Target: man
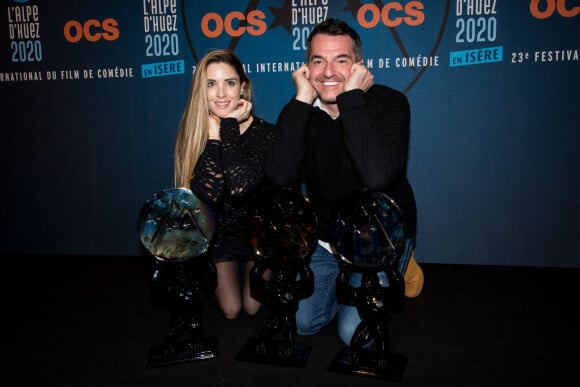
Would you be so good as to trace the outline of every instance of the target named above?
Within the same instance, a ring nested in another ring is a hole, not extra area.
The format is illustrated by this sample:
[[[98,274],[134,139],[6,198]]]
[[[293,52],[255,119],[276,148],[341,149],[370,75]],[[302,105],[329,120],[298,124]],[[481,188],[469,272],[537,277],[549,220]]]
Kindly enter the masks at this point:
[[[348,345],[360,320],[355,307],[336,304],[336,280],[339,270],[337,258],[330,252],[328,229],[329,218],[336,202],[349,193],[366,189],[387,194],[397,202],[405,217],[406,247],[403,260],[409,263],[404,274],[406,297],[417,297],[422,289],[423,273],[412,256],[416,229],[416,207],[412,189],[406,177],[410,116],[408,99],[401,93],[385,86],[374,85],[374,76],[363,64],[360,38],[357,32],[340,20],[328,19],[315,27],[308,38],[307,62],[292,74],[296,95],[283,109],[278,119],[276,137],[271,154],[267,161],[267,175],[274,184],[281,186],[291,186],[303,179],[306,191],[317,213],[319,224],[319,245],[312,256],[310,265],[314,273],[315,286],[313,295],[301,301],[296,315],[298,334],[315,334],[339,313],[338,328],[341,339]]]

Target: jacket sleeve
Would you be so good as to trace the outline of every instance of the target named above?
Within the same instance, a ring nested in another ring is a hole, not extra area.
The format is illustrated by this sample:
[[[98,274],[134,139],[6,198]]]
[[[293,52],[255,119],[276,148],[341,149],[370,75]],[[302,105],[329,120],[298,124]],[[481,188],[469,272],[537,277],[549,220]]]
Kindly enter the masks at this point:
[[[306,134],[310,115],[313,109],[311,105],[293,99],[284,107],[279,116],[276,124],[275,133],[273,144],[266,160],[266,172],[269,179],[272,183],[278,186],[288,186],[297,182],[300,176],[301,163],[305,153],[306,145]]]
[[[396,180],[405,175],[406,171],[409,137],[410,113],[409,104],[405,95],[392,89],[379,89],[375,86],[365,94],[360,90],[354,90],[341,94],[337,99],[343,124],[343,133],[346,147],[351,157],[356,171],[363,185],[374,191],[384,191]]]

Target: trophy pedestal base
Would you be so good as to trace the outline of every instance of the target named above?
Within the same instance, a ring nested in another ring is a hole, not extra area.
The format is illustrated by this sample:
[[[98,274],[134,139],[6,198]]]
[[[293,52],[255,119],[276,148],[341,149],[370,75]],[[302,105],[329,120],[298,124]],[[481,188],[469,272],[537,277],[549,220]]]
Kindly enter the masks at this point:
[[[217,339],[210,337],[206,337],[196,341],[191,340],[185,341],[179,341],[172,344],[162,344],[156,345],[150,348],[147,364],[147,368],[163,366],[189,362],[213,359],[218,357]]]
[[[293,346],[289,346],[282,341],[270,340],[264,341],[252,337],[236,357],[236,360],[241,361],[268,364],[272,365],[287,366],[302,368],[304,367],[311,352],[311,347],[303,344],[297,343]]]
[[[377,352],[372,351],[355,353],[346,347],[337,355],[329,367],[330,370],[339,372],[373,377],[383,379],[390,381],[400,381],[407,363],[407,358],[401,355],[394,354],[390,354],[385,358]]]

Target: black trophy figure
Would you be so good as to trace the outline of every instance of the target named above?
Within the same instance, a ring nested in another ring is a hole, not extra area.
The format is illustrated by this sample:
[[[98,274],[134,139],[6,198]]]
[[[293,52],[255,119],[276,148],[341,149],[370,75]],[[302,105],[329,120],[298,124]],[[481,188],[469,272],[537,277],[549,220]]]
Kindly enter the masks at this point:
[[[255,296],[263,302],[268,310],[268,315],[257,336],[249,340],[237,357],[237,360],[286,366],[304,367],[311,350],[310,346],[296,342],[296,313],[299,301],[312,293],[314,285],[313,273],[308,265],[310,257],[317,243],[317,219],[309,201],[298,192],[286,188],[260,195],[256,200],[250,214],[250,241],[257,256],[257,261],[250,274],[250,285]]]
[[[139,215],[138,228],[142,244],[152,254],[153,268],[151,283],[152,299],[171,308],[172,314],[164,343],[151,347],[148,356],[147,367],[153,367],[216,358],[218,355],[216,338],[205,336],[202,318],[203,305],[212,295],[217,284],[217,276],[215,266],[204,254],[208,248],[215,229],[214,215],[206,205],[195,197],[190,190],[183,188],[173,188],[159,192],[146,202]],[[185,334],[189,338],[182,339]]]
[[[390,346],[389,326],[392,314],[400,312],[404,309],[404,280],[399,268],[406,265],[400,260],[404,247],[404,220],[401,212],[393,200],[381,193],[360,192],[350,195],[340,202],[335,211],[335,222],[331,244],[341,263],[341,271],[337,280],[337,296],[340,303],[355,306],[361,320],[354,332],[349,347],[342,350],[330,365],[330,369],[341,372],[376,377],[394,381],[400,380],[407,362],[406,356],[391,353]],[[385,274],[389,284],[380,284],[379,273]],[[354,285],[352,279],[356,273],[361,282]]]

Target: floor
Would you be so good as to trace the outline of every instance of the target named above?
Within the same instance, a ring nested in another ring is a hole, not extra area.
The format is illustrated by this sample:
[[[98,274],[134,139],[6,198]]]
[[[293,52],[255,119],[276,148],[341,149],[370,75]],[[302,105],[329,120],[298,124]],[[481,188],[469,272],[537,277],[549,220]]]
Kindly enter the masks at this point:
[[[547,268],[423,265],[426,280],[423,292],[418,298],[406,300],[405,309],[394,316],[390,325],[391,351],[407,358],[401,381],[395,382],[373,377],[339,373],[328,368],[343,346],[336,335],[336,327],[333,323],[315,336],[298,336],[298,343],[312,348],[303,367],[273,365],[235,360],[241,350],[264,323],[266,312],[250,317],[245,315],[233,321],[224,320],[211,301],[204,304],[203,321],[207,336],[217,339],[218,358],[152,368],[146,367],[149,349],[163,342],[171,312],[151,301],[151,263],[149,257],[23,256],[2,255],[4,266],[2,285],[3,333],[2,358],[5,380],[16,386],[378,386],[559,386],[580,385],[580,334],[580,270]]]

